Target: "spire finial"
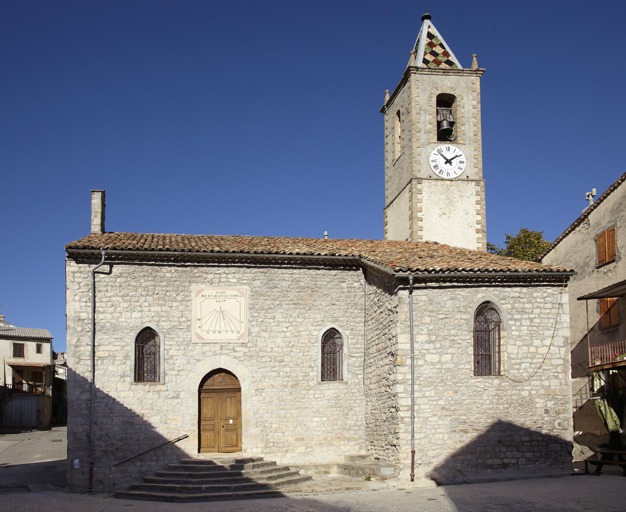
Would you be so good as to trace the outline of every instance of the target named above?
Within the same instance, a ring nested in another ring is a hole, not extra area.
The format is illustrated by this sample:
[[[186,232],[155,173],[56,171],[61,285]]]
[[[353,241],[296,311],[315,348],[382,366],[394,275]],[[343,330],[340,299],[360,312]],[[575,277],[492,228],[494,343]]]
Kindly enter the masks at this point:
[[[422,21],[429,20],[432,18],[430,14],[427,11],[426,13],[422,15],[421,19]]]
[[[478,55],[474,54],[472,56],[472,60],[471,69],[478,69],[477,56]]]
[[[389,91],[388,88],[385,92],[385,104],[389,101],[390,97],[389,95]]]

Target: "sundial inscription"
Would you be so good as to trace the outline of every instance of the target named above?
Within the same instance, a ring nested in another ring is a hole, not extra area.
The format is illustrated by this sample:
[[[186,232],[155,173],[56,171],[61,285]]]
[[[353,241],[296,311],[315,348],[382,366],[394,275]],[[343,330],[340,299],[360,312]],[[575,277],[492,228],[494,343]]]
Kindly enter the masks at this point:
[[[248,312],[247,308],[248,288],[241,288],[193,287],[193,341],[198,343],[209,342],[226,342],[231,341],[244,342],[248,341]]]

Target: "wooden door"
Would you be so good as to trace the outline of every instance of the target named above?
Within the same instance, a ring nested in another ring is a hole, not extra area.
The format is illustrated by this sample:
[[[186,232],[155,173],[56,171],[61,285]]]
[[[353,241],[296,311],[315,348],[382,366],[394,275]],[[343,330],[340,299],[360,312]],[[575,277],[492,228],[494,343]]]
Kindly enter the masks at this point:
[[[212,452],[220,452],[224,453],[241,451],[241,393],[238,380],[230,372],[220,371],[211,373],[199,390],[199,452],[203,453]]]

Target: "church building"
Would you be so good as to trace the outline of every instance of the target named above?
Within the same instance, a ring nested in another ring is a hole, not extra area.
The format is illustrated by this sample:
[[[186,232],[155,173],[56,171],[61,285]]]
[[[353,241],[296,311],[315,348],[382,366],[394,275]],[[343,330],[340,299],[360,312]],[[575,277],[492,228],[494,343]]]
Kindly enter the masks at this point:
[[[227,453],[261,457],[290,465],[339,464],[358,454],[386,467],[388,476],[406,480],[431,479],[441,483],[571,472],[572,433],[569,326],[567,283],[572,272],[567,268],[517,260],[486,253],[485,193],[481,159],[480,70],[475,59],[464,69],[425,14],[420,33],[398,86],[385,97],[385,231],[383,240],[156,234],[105,231],[105,191],[92,190],[91,234],[66,246],[68,397],[68,458],[76,469],[93,463],[110,468],[117,486],[183,457],[208,458]]]

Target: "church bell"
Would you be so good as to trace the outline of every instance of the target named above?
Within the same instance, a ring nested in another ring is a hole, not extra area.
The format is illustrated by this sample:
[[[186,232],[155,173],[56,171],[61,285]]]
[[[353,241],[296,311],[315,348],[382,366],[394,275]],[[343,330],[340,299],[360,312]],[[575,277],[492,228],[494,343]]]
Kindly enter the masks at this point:
[[[453,140],[453,129],[451,123],[447,120],[441,120],[439,124],[437,132],[439,141],[449,141]]]

